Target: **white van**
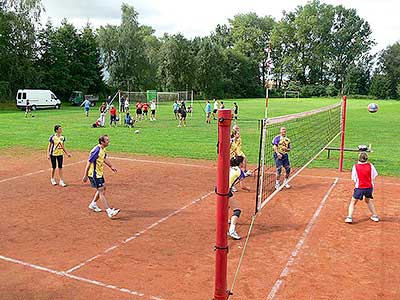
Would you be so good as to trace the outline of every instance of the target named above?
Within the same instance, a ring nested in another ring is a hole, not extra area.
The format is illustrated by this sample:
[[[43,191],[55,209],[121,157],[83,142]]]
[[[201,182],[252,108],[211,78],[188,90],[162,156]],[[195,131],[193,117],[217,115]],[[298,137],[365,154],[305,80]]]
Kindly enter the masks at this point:
[[[18,90],[16,98],[16,104],[17,108],[25,109],[29,99],[29,104],[33,110],[40,108],[52,108],[59,109],[61,106],[61,102],[55,95],[52,91],[48,90],[41,90],[25,89],[21,89],[23,90]]]

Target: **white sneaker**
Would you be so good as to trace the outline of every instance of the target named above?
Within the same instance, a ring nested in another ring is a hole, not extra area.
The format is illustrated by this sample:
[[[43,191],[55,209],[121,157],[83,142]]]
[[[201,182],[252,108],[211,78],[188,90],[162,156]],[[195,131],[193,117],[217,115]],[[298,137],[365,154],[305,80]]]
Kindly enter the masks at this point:
[[[238,191],[237,188],[233,187],[231,189],[232,192],[237,192]]]
[[[353,222],[352,217],[348,216],[347,216],[345,220],[345,223],[351,224]]]
[[[227,234],[233,239],[236,240],[240,240],[241,238],[237,233],[236,231],[231,231]]]
[[[278,190],[280,189],[280,183],[276,183],[275,185],[275,189]]]
[[[59,183],[61,185],[59,186],[66,187],[67,186],[61,179]]]
[[[290,189],[291,187],[288,183],[286,179],[283,184],[285,188]]]
[[[95,212],[101,212],[102,210],[98,207],[96,203],[91,202],[88,207],[90,209]]]
[[[55,179],[53,178],[51,178],[51,183],[53,186],[57,185],[57,183]]]
[[[379,222],[380,220],[378,216],[379,215],[372,215],[370,218],[371,220],[375,222]]]
[[[120,209],[116,209],[112,208],[108,210],[107,209],[107,214],[109,218],[112,218],[117,215],[120,211]]]
[[[252,172],[249,170],[245,172],[245,176],[247,177],[252,175]]]

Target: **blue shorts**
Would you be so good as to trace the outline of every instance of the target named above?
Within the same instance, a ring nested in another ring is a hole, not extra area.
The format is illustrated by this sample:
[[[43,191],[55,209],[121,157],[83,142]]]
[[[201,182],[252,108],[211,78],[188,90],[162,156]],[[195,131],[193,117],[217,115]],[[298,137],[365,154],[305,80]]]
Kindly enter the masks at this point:
[[[284,168],[290,167],[290,163],[288,154],[282,154],[282,158],[280,159],[278,159],[278,157],[276,153],[273,154],[276,167],[277,168],[286,167]]]
[[[85,107],[84,109],[86,112],[89,111],[90,108],[89,107]]]
[[[373,199],[373,188],[356,188],[354,189],[353,198],[359,200],[363,200],[364,196],[366,198]]]
[[[89,177],[90,183],[91,183],[91,187],[98,189],[104,187],[105,183],[104,177],[98,178]]]

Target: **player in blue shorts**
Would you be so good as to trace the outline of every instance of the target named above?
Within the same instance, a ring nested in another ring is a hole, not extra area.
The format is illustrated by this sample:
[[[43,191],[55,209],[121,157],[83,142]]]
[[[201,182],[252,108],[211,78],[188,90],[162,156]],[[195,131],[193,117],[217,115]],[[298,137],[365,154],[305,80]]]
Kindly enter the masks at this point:
[[[276,167],[276,180],[275,189],[280,189],[280,179],[282,171],[282,167],[284,167],[286,175],[283,184],[284,188],[290,188],[288,181],[290,174],[291,169],[290,164],[288,152],[291,150],[291,143],[290,139],[286,135],[286,128],[281,126],[280,130],[280,134],[275,137],[272,142],[274,153],[273,155]]]
[[[107,159],[106,148],[109,144],[109,138],[106,134],[99,137],[99,144],[92,149],[90,153],[89,159],[86,165],[84,175],[82,181],[85,182],[89,179],[92,187],[96,189],[96,192],[92,201],[89,205],[89,209],[93,210],[95,212],[101,212],[102,210],[98,207],[97,202],[100,198],[102,202],[106,209],[107,214],[109,218],[112,218],[118,214],[120,210],[116,209],[110,207],[106,199],[105,193],[106,189],[105,182],[103,175],[104,169],[104,164],[108,166],[114,173],[118,170],[112,166],[111,162]]]

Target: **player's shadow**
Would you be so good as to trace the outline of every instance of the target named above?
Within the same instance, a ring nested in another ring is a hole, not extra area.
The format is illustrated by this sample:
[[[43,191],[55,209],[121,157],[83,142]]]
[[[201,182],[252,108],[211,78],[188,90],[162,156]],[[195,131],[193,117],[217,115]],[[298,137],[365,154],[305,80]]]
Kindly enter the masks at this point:
[[[295,224],[285,223],[283,224],[276,224],[272,225],[264,224],[256,224],[254,225],[251,233],[250,233],[252,237],[268,234],[273,232],[277,232],[298,231],[303,231],[307,224],[305,223]],[[242,229],[241,230],[241,231],[245,230],[248,231],[248,226],[251,224],[247,223],[242,223],[237,227]]]
[[[170,214],[174,212],[174,210],[170,209],[147,210],[127,210],[123,209],[125,210],[121,210],[120,216],[114,220],[127,221],[137,218],[161,218],[169,216]]]
[[[391,216],[389,217],[380,217],[380,221],[378,223],[382,222],[385,223],[400,223],[400,217],[395,216]],[[353,224],[368,222],[375,223],[368,217],[364,217],[354,221]]]

